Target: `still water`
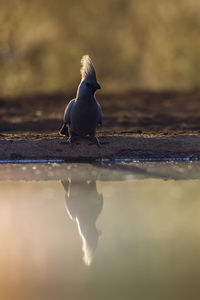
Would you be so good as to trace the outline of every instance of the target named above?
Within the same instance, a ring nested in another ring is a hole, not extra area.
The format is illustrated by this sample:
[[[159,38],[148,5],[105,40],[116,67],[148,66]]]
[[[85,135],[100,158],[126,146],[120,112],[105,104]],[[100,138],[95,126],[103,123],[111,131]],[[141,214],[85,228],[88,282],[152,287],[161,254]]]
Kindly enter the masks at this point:
[[[23,300],[36,299],[73,299],[78,300],[103,299],[142,299],[199,299],[200,295],[199,279],[200,267],[200,163],[150,163],[136,164],[106,165],[70,165],[66,164],[32,165],[5,165],[0,167],[1,180],[0,185],[0,300],[17,299]]]

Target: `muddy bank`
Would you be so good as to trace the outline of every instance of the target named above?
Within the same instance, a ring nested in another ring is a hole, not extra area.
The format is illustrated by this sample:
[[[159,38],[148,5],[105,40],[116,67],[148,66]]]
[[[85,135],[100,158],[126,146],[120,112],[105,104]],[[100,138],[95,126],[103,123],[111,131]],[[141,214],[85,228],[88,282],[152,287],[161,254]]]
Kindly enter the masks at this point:
[[[192,92],[133,92],[124,94],[112,95],[111,94],[105,95],[101,92],[97,94],[97,100],[101,103],[103,110],[103,126],[97,131],[101,134],[165,134],[165,135],[172,134],[200,133],[200,91]],[[40,134],[48,135],[57,133],[62,123],[63,112],[66,105],[75,95],[75,92],[70,94],[61,94],[39,95],[25,96],[12,99],[0,99],[0,133],[6,135],[7,133],[22,134],[27,134],[28,136]]]
[[[163,160],[176,158],[196,160],[200,158],[200,111],[199,107],[200,95],[199,91],[185,93],[183,92],[135,92],[118,95],[107,95],[97,94],[97,98],[102,106],[104,115],[103,126],[98,128],[97,133],[102,144],[101,148],[89,145],[89,140],[81,141],[80,145],[75,145],[71,148],[66,143],[66,139],[57,135],[62,123],[62,117],[65,106],[74,95],[70,94],[66,95],[62,94],[25,96],[13,99],[0,99],[0,160],[9,159],[13,161],[26,158],[43,159],[59,158],[68,161],[75,161],[92,160],[104,158],[123,158]]]
[[[79,162],[84,161],[91,161],[105,159],[114,160],[127,159],[127,158],[135,160],[175,160],[179,159],[188,160],[200,160],[200,136],[190,135],[181,135],[165,137],[143,136],[144,137],[132,136],[126,136],[118,135],[116,136],[102,136],[99,138],[102,144],[100,148],[95,145],[90,145],[89,140],[83,140],[71,147],[67,143],[65,138],[59,138],[55,137],[47,138],[36,138],[30,139],[26,138],[18,139],[12,139],[0,140],[0,159],[5,160],[41,159],[62,159],[65,161],[75,161]]]

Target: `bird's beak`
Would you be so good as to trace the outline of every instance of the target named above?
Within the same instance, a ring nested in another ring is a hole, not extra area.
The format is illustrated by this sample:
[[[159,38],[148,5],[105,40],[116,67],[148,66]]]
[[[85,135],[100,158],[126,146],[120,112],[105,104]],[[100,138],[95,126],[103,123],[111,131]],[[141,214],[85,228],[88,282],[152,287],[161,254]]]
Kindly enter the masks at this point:
[[[96,90],[99,89],[101,89],[101,87],[98,83],[96,86]]]

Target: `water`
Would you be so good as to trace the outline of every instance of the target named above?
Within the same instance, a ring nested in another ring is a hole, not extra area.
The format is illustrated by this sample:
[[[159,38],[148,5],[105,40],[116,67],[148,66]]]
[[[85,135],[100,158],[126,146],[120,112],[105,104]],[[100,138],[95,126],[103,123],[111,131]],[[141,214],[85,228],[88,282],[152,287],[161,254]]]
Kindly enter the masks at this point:
[[[200,265],[200,166],[199,162],[187,163],[170,163],[94,164],[37,164],[0,166],[0,242],[1,246],[0,257],[0,300],[17,299],[23,300],[32,299],[110,299],[195,299],[199,299],[200,293],[199,283]]]

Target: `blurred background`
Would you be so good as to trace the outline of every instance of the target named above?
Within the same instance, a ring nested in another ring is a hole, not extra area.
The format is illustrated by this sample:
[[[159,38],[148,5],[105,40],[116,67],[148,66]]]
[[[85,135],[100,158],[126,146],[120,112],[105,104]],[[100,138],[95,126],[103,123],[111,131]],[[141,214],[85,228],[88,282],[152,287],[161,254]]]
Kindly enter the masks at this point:
[[[74,92],[80,80],[80,60],[83,54],[89,54],[93,60],[96,68],[98,78],[105,92],[124,92],[137,89],[163,90],[188,90],[200,88],[200,61],[199,57],[200,49],[200,2],[196,0],[145,0],[110,0],[106,1],[82,0],[0,0],[0,96],[11,96],[35,93],[52,93],[63,91]]]

